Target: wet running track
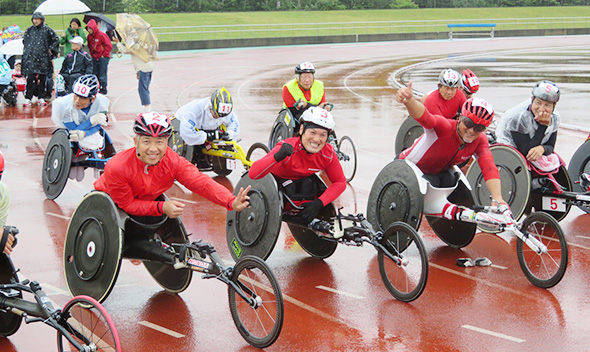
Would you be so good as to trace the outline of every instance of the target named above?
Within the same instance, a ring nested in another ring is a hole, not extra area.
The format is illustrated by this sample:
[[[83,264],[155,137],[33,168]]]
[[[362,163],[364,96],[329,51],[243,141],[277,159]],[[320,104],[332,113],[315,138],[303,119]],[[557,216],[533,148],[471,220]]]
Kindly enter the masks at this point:
[[[295,242],[284,225],[275,250],[267,262],[278,278],[285,296],[285,316],[282,334],[269,351],[586,351],[590,306],[588,273],[590,269],[590,217],[575,207],[561,224],[569,244],[570,264],[563,280],[549,291],[532,286],[521,272],[516,256],[514,238],[479,233],[468,247],[459,250],[448,247],[423,223],[420,231],[429,253],[430,269],[428,283],[422,296],[412,303],[397,302],[384,287],[379,274],[375,249],[367,247],[355,248],[340,246],[333,256],[323,261],[310,258]],[[301,61],[312,61],[326,86],[328,100],[334,103],[338,134],[351,136],[357,147],[359,165],[357,175],[337,202],[347,212],[366,212],[367,195],[378,171],[393,158],[394,137],[406,114],[403,107],[393,101],[392,72],[410,65],[427,61],[426,67],[407,71],[417,76],[415,88],[426,92],[434,87],[440,67],[471,68],[479,75],[483,85],[479,95],[503,111],[528,97],[534,81],[548,77],[556,80],[550,60],[541,60],[540,56],[560,57],[568,64],[582,56],[587,64],[589,36],[510,39],[371,43],[165,53],[156,64],[152,86],[153,109],[172,115],[179,106],[193,99],[209,96],[214,89],[225,85],[232,94],[241,124],[241,145],[247,148],[254,142],[267,142],[272,123],[281,107],[281,86],[292,77],[293,67]],[[62,253],[68,219],[85,193],[91,190],[95,174],[89,169],[83,182],[69,181],[62,195],[55,201],[46,200],[41,187],[41,168],[44,152],[53,129],[49,107],[0,108],[0,147],[7,161],[3,179],[9,186],[13,197],[8,223],[20,227],[19,243],[12,257],[23,277],[39,281],[55,302],[62,306],[69,298],[63,274]],[[238,334],[229,312],[226,285],[194,276],[191,286],[179,296],[162,291],[143,267],[124,260],[117,284],[104,304],[117,326],[124,351],[254,351]],[[140,108],[136,78],[129,58],[111,60],[109,72],[110,125],[107,129],[119,150],[132,146],[132,120]],[[166,194],[187,203],[183,220],[193,239],[202,239],[213,244],[224,258],[230,258],[225,239],[225,210],[176,185]],[[561,71],[563,98],[558,107],[565,122],[584,126],[587,120],[589,75],[587,71]],[[0,338],[0,351],[55,351],[55,331],[41,324],[24,325],[10,339]],[[567,162],[589,132],[572,129],[560,129],[556,150]],[[459,268],[454,262],[459,257],[485,257],[492,259],[493,267]],[[239,177],[238,171],[217,181],[232,190]],[[510,79],[518,72],[517,85]]]

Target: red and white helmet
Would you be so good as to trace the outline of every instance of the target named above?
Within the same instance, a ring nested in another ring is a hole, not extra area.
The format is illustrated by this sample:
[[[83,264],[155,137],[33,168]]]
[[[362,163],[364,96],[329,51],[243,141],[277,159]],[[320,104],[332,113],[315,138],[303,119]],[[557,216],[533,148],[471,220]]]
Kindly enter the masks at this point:
[[[462,71],[461,87],[469,94],[474,94],[479,90],[480,84],[478,77],[469,69],[466,69]]]
[[[302,124],[309,123],[325,129],[331,132],[335,126],[335,122],[332,114],[328,111],[318,106],[314,106],[304,111],[300,118]]]
[[[462,107],[461,115],[469,118],[476,124],[483,125],[487,127],[492,123],[494,114],[495,113],[492,106],[486,101],[482,99],[478,98],[471,98],[464,103]]]
[[[135,122],[133,128],[134,132],[138,135],[153,137],[168,137],[171,135],[172,131],[170,120],[170,118],[166,115],[155,112],[148,112],[146,113],[141,113],[136,117]]]

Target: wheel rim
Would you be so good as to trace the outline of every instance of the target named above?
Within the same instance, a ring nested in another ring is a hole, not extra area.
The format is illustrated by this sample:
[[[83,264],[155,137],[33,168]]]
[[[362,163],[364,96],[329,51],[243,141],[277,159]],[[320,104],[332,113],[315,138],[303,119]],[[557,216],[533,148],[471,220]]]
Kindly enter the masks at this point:
[[[250,207],[241,212],[236,213],[236,238],[242,246],[252,246],[256,244],[265,233],[267,225],[268,204],[266,199],[260,191],[253,189],[248,193],[250,200]]]
[[[46,177],[47,181],[51,184],[55,184],[56,182],[60,180],[61,173],[62,173],[65,156],[64,148],[61,145],[55,144],[48,153],[47,162],[45,165]]]
[[[340,141],[338,151],[338,156],[348,183],[353,179],[356,172],[356,151],[354,145],[350,139],[343,137]]]

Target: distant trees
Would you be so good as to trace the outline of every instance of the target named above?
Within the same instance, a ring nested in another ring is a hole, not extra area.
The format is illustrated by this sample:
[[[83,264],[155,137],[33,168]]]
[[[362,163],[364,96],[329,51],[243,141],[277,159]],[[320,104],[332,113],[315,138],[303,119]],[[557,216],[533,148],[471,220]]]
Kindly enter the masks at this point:
[[[83,0],[94,12],[107,13],[130,12],[142,13],[151,12],[157,13],[174,12],[220,12],[243,11],[268,11],[311,10],[379,9],[433,8],[493,7],[536,6],[571,6],[590,5],[590,0]],[[31,14],[39,4],[41,0],[0,0],[0,14],[4,15],[15,14]]]

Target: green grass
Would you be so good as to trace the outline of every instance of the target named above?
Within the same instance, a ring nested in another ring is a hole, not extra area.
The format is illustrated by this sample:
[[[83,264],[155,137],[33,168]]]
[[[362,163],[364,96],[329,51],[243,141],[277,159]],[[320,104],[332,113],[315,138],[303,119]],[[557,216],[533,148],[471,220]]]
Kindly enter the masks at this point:
[[[589,27],[590,25],[590,6],[578,6],[576,7],[532,7],[496,8],[436,9],[385,10],[307,11],[257,12],[142,14],[142,17],[154,27],[169,27],[165,29],[157,29],[161,41],[182,40],[217,39],[299,35],[309,32],[320,35],[385,33],[446,31],[446,24],[462,20],[472,20],[480,23],[492,21],[498,23],[498,29]],[[324,23],[374,22],[372,21],[413,21],[417,23],[401,25],[326,26]],[[23,30],[31,25],[30,16],[0,16],[0,22],[5,25],[18,24]],[[263,24],[291,24],[280,31],[267,30],[261,31],[259,26],[222,27],[229,25],[260,25]],[[56,30],[63,31],[62,16],[48,16],[46,23]],[[215,28],[195,29],[169,29],[184,26],[216,26]],[[63,23],[68,27],[71,17],[83,18],[83,14],[63,16]],[[562,17],[571,18],[567,22],[556,21],[536,20],[540,18],[559,18]],[[512,21],[505,23],[499,19],[513,19],[524,18],[529,21]],[[300,23],[312,23],[317,25],[301,28]],[[573,17],[588,17],[584,20],[574,21]],[[108,17],[115,19],[116,15],[112,14]],[[433,23],[427,21],[438,21]]]

